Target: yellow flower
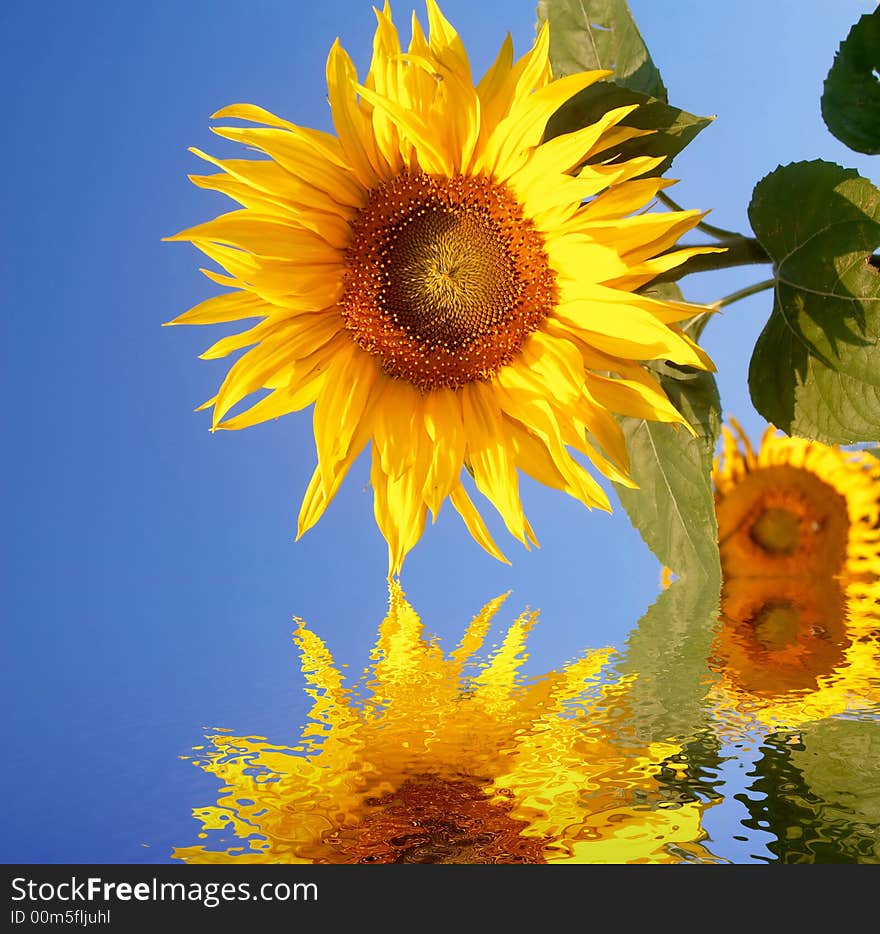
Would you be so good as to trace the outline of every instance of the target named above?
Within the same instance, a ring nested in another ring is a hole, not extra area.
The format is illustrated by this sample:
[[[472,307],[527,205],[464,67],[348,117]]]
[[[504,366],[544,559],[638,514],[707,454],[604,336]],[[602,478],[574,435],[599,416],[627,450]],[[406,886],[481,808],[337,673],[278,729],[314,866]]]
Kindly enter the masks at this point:
[[[415,18],[408,50],[403,51],[387,5],[378,17],[369,72],[361,83],[350,58],[336,42],[326,63],[329,99],[336,135],[297,126],[252,104],[234,104],[213,116],[262,123],[263,127],[217,126],[218,135],[262,151],[266,160],[219,159],[194,151],[222,171],[192,178],[198,186],[223,192],[243,207],[169,238],[190,241],[227,271],[205,274],[233,291],[205,301],[172,323],[206,324],[261,318],[251,329],[218,341],[202,355],[212,360],[251,346],[234,364],[213,399],[213,428],[240,429],[313,405],[317,464],[299,515],[300,536],[320,518],[358,454],[371,442],[375,516],[389,546],[389,572],[395,572],[447,497],[483,548],[505,561],[462,483],[463,469],[500,514],[508,530],[526,545],[537,542],[519,501],[519,470],[594,507],[611,509],[603,489],[572,453],[584,456],[605,476],[630,485],[625,440],[611,412],[668,422],[684,421],[643,363],[660,358],[703,369],[712,367],[706,355],[675,325],[695,312],[693,306],[649,298],[632,291],[706,248],[671,249],[703,216],[696,211],[646,213],[643,209],[669,181],[643,177],[663,160],[648,156],[617,160],[619,144],[646,133],[619,124],[635,107],[614,108],[591,126],[545,141],[546,121],[566,100],[610,73],[596,70],[551,81],[546,24],[529,53],[514,62],[509,36],[486,75],[474,86],[464,45],[433,0],[427,0],[428,38]],[[229,414],[243,399],[268,389],[244,411]]]
[[[714,464],[713,476],[722,566],[726,580],[733,577],[834,576],[843,574],[849,577],[880,574],[880,461],[867,452],[849,451],[800,438],[782,436],[770,425],[766,430],[757,453],[735,420],[723,429],[723,451]]]
[[[354,689],[347,688],[323,642],[302,623],[295,634],[314,704],[300,742],[290,748],[258,737],[211,736],[212,749],[195,763],[224,782],[218,804],[194,810],[211,842],[177,849],[174,857],[190,862],[283,862],[306,863],[409,862],[563,862],[592,863],[714,861],[702,846],[701,803],[691,798],[682,802],[674,787],[680,748],[668,742],[628,745],[616,740],[614,709],[626,700],[627,680],[611,682],[601,674],[611,650],[592,652],[528,685],[521,680],[526,638],[537,614],[527,612],[515,621],[487,663],[476,658],[504,596],[489,603],[472,621],[457,648],[446,658],[434,640],[426,639],[418,616],[392,580],[388,615],[381,625],[371,667]]]
[[[722,720],[739,726],[756,723],[780,729],[876,704],[880,695],[880,461],[866,452],[848,451],[799,438],[784,437],[768,426],[757,453],[735,420],[725,429],[722,454],[716,459],[713,476],[723,578],[720,626],[711,662],[720,675],[715,698]]]

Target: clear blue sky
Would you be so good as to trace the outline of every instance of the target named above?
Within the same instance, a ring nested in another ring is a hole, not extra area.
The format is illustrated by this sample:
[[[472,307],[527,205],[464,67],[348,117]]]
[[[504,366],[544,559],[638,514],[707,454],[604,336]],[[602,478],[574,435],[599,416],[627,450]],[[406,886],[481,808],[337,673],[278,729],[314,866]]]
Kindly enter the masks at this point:
[[[221,329],[163,329],[159,325],[217,290],[196,272],[200,256],[187,245],[160,243],[162,237],[226,209],[222,199],[192,187],[185,175],[202,170],[187,146],[227,153],[208,128],[208,115],[228,102],[251,101],[300,123],[330,129],[323,61],[337,34],[361,67],[367,61],[374,20],[368,2],[125,2],[5,4],[0,16],[6,47],[0,66],[6,141],[1,156],[6,184],[2,264],[6,512],[3,597],[7,636],[4,689],[11,722],[6,734],[4,861],[121,861],[164,860],[171,845],[189,842],[197,829],[189,808],[210,801],[211,781],[180,759],[211,725],[282,738],[293,736],[304,710],[290,617],[303,616],[343,662],[362,668],[386,604],[386,548],[373,520],[366,465],[360,461],[318,527],[294,544],[295,514],[315,461],[308,412],[245,431],[209,434],[209,416],[192,412],[218,385],[225,365],[195,359]],[[819,93],[837,45],[860,14],[874,8],[868,0],[744,0],[729,4],[632,0],[633,11],[676,106],[719,117],[675,163],[673,195],[687,207],[714,208],[714,223],[747,231],[746,208],[753,184],[780,163],[820,156],[880,177],[875,163],[846,150],[826,132],[819,113]],[[591,514],[564,496],[524,483],[524,499],[542,546],[529,554],[499,533],[514,566],[499,565],[474,545],[447,508],[407,560],[402,583],[428,626],[450,647],[471,615],[488,599],[511,588],[505,620],[529,604],[543,612],[531,645],[533,671],[555,667],[587,646],[619,645],[656,595],[659,567],[623,515]],[[770,310],[767,293],[732,308],[708,328],[705,344],[717,363],[724,407],[756,432],[763,424],[750,407],[745,381],[749,351]],[[534,3],[448,0],[442,8],[463,35],[477,73],[491,61],[507,29],[521,53],[533,37]],[[688,298],[709,301],[763,276],[747,269],[687,283]],[[397,1],[395,15],[405,24],[411,6]]]

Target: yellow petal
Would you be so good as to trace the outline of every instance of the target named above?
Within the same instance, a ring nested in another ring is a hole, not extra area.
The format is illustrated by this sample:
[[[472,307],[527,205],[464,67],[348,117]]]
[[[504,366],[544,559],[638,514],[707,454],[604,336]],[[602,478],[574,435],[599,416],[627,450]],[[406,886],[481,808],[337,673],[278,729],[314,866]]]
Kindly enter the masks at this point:
[[[637,109],[638,105],[630,105],[609,111],[597,122],[579,130],[556,137],[540,145],[530,153],[523,167],[510,176],[509,183],[527,200],[530,187],[536,183],[548,183],[551,176],[567,173],[581,164],[606,128],[613,125],[630,113]]]
[[[382,407],[375,413],[374,448],[382,470],[389,477],[398,478],[411,468],[416,460],[416,449],[413,440],[421,429],[421,398],[417,389],[404,380],[393,379],[388,381]]]
[[[461,483],[450,492],[450,502],[463,520],[469,533],[480,546],[499,561],[510,565],[510,562],[494,542],[482,518]]]
[[[460,402],[456,393],[447,387],[425,394],[423,405],[424,428],[431,443],[430,450],[431,461],[426,475],[423,496],[435,519],[442,503],[459,483],[465,452],[465,441]]]
[[[653,421],[679,423],[684,424],[691,430],[687,421],[662,392],[653,391],[642,383],[624,379],[613,379],[590,373],[588,384],[591,394],[600,404],[617,413],[628,416]]]
[[[370,411],[384,387],[386,380],[381,374],[374,358],[350,341],[348,346],[340,352],[334,362],[334,379],[327,380],[316,402],[314,412],[314,433],[319,465],[326,492],[332,485],[337,465],[347,454],[358,425],[370,416]]]
[[[471,467],[477,487],[496,507],[510,532],[528,547],[527,527],[518,492],[518,481],[513,454],[504,431],[500,410],[490,390],[479,383],[469,383],[461,389],[463,424],[467,442],[467,460]]]
[[[335,128],[350,165],[359,181],[367,188],[373,188],[382,178],[386,167],[382,166],[379,155],[372,140],[368,115],[361,112],[356,100],[357,76],[353,63],[337,39],[332,46],[327,62],[327,76],[328,94]]]
[[[270,314],[273,307],[255,295],[245,291],[234,291],[213,297],[200,303],[164,325],[224,323],[252,317],[264,317]]]
[[[214,411],[214,423],[215,427],[229,410],[246,396],[264,386],[280,370],[301,356],[305,356],[329,341],[341,329],[341,319],[336,314],[324,314],[303,328],[297,320],[283,322],[278,332],[239,358],[229,371],[218,391]]]
[[[445,175],[452,175],[454,168],[451,153],[435,142],[437,135],[417,113],[407,111],[397,102],[381,96],[365,87],[359,86],[360,95],[375,107],[384,111],[393,120],[401,134],[408,138],[415,148],[421,168],[430,173]]]
[[[515,104],[508,116],[501,120],[490,136],[482,153],[476,164],[476,170],[494,175],[500,179],[509,178],[523,163],[528,149],[539,144],[550,116],[566,101],[585,88],[611,73],[606,70],[596,70],[563,77],[540,89]]]
[[[388,576],[399,574],[406,556],[420,538],[426,522],[427,510],[421,496],[421,490],[416,471],[411,467],[396,477],[391,477],[383,471],[380,457],[374,444],[371,478],[374,494],[374,512],[377,523],[388,544],[389,561]]]
[[[260,149],[293,176],[300,179],[325,192],[326,196],[344,204],[360,207],[364,202],[365,189],[351,169],[336,164],[307,142],[301,135],[272,128],[212,127],[212,132],[221,137]]]
[[[553,313],[554,323],[549,328],[557,333],[556,322],[581,335],[586,343],[612,355],[635,360],[670,359],[680,364],[705,368],[705,360],[688,339],[641,308],[631,305],[600,305],[590,302],[569,302],[556,308]]]

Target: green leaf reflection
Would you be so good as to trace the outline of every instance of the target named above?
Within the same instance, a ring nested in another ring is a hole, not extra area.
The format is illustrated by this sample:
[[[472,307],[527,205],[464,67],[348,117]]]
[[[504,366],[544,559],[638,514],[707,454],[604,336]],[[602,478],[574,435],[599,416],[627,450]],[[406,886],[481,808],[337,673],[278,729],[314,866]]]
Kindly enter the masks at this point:
[[[626,713],[630,729],[641,739],[663,740],[675,737],[680,740],[696,736],[705,730],[710,717],[704,699],[715,678],[708,665],[718,617],[720,594],[720,576],[702,582],[679,579],[663,592],[640,620],[628,639],[626,656],[619,667],[623,674],[637,675],[631,689],[631,707]]]
[[[750,817],[742,822],[745,827],[771,833],[777,838],[766,845],[775,861],[786,863],[880,863],[880,721],[827,719],[804,727],[797,733],[780,731],[766,738],[761,748],[762,755],[750,775],[755,778],[747,794],[735,796],[747,806]]]

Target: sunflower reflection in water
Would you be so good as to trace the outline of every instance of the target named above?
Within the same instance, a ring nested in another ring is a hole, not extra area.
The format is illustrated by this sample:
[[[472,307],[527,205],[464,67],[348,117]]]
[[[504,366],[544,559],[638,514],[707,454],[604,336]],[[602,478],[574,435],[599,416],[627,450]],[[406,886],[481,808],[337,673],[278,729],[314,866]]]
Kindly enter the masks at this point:
[[[724,583],[720,630],[712,662],[721,672],[720,690],[722,715],[754,717],[763,724],[783,728],[880,702],[880,462],[868,452],[850,451],[780,434],[769,426],[756,452],[738,424],[724,429],[723,449],[713,471]]]
[[[220,159],[195,151],[221,172],[192,178],[198,186],[229,195],[243,207],[169,238],[191,242],[225,270],[205,274],[233,291],[207,300],[171,323],[206,324],[262,319],[247,331],[223,338],[202,355],[213,360],[250,347],[232,366],[212,399],[214,429],[240,429],[312,406],[318,462],[300,510],[299,535],[318,522],[356,458],[371,442],[374,512],[389,549],[389,571],[395,573],[447,498],[475,539],[492,555],[505,560],[461,481],[467,471],[512,534],[528,547],[537,540],[519,501],[519,471],[592,507],[610,510],[607,495],[574,453],[612,480],[631,485],[626,447],[615,413],[662,422],[684,422],[645,363],[659,359],[707,370],[713,365],[677,324],[695,314],[695,306],[640,295],[636,289],[709,247],[674,249],[678,239],[700,221],[701,211],[650,212],[644,209],[670,181],[651,176],[663,157],[621,157],[621,144],[649,133],[623,125],[635,106],[616,107],[588,126],[546,140],[547,122],[560,106],[611,72],[596,70],[550,80],[549,27],[544,24],[532,49],[515,62],[509,36],[490,69],[475,86],[463,42],[432,0],[427,0],[429,35],[413,17],[412,40],[404,51],[387,5],[378,13],[372,61],[362,84],[348,55],[336,42],[327,61],[328,96],[336,135],[297,126],[252,104],[232,105],[214,115],[264,125],[215,127],[217,135],[265,153],[266,160]]]
[[[324,643],[302,622],[295,635],[314,705],[299,744],[289,747],[253,737],[212,736],[210,754],[201,753],[195,763],[225,783],[217,805],[194,810],[210,843],[176,849],[174,857],[190,862],[400,863],[405,862],[495,863],[598,863],[715,861],[702,845],[701,803],[673,792],[682,765],[677,746],[661,742],[627,747],[615,740],[611,712],[626,700],[628,680],[610,681],[603,674],[611,650],[592,652],[528,685],[522,681],[526,639],[537,614],[525,613],[513,623],[487,662],[477,656],[504,597],[491,601],[472,621],[457,648],[447,657],[423,632],[422,624],[395,581],[391,582],[389,612],[380,629],[372,664],[355,690],[347,689]]]

